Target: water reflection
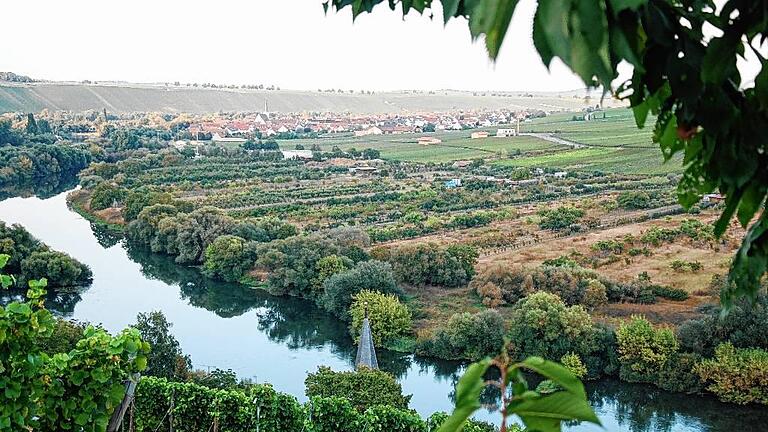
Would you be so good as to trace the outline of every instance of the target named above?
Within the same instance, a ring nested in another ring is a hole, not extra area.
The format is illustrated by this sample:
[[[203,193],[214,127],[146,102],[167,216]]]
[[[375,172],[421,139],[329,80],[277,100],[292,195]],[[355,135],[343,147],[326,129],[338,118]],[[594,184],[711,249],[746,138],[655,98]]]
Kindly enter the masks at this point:
[[[127,246],[117,235],[94,227],[67,208],[64,193],[48,199],[18,198],[0,202],[0,219],[10,223],[21,223],[34,235],[55,248],[69,253],[94,269],[93,285],[82,291],[49,295],[48,303],[55,312],[75,319],[104,325],[107,330],[116,331],[135,321],[136,313],[161,309],[174,324],[173,330],[185,351],[190,354],[196,367],[232,368],[239,376],[273,383],[276,388],[304,400],[304,376],[322,364],[337,370],[350,370],[353,365],[355,348],[345,326],[310,302],[294,298],[274,297],[263,291],[207,279],[195,268],[179,266],[170,257]],[[688,432],[753,431],[766,430],[768,411],[763,407],[741,407],[720,403],[713,398],[666,393],[655,387],[605,380],[587,384],[589,397],[605,429],[587,424],[568,425],[566,431]],[[406,393],[414,395],[410,405],[425,417],[436,411],[449,411],[453,405],[455,385],[463,371],[461,363],[439,361],[379,350],[379,365],[399,378]],[[498,393],[489,388],[483,395],[483,403],[493,405],[498,399]],[[496,422],[499,418],[497,413],[487,410],[479,413],[478,418]],[[0,300],[5,302],[21,294],[5,292]]]

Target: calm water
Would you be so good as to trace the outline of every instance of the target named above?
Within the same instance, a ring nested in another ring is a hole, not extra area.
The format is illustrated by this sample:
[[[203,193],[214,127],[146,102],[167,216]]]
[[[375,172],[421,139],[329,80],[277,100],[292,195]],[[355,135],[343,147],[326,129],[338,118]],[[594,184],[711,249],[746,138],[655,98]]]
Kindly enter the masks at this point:
[[[178,266],[168,257],[129,248],[118,238],[91,228],[90,223],[66,207],[66,192],[49,198],[11,198],[0,202],[0,221],[21,224],[34,235],[55,249],[64,251],[90,266],[95,274],[92,286],[76,294],[57,297],[51,300],[51,308],[66,317],[101,324],[110,331],[117,331],[134,322],[138,312],[161,310],[174,325],[172,330],[186,353],[191,355],[195,367],[231,369],[241,377],[271,383],[279,390],[292,394],[304,402],[304,377],[322,364],[337,370],[352,370],[355,349],[344,325],[315,307],[312,303],[298,299],[271,296],[264,292],[209,280],[194,269]],[[711,398],[664,393],[653,387],[605,380],[588,384],[591,401],[606,429],[585,425],[568,426],[568,431],[749,431],[768,430],[768,409],[737,407],[720,403]],[[379,351],[380,367],[398,376],[405,392],[413,395],[411,406],[425,416],[439,410],[451,411],[454,385],[462,371],[462,365]],[[485,411],[476,417],[496,421],[496,414]]]

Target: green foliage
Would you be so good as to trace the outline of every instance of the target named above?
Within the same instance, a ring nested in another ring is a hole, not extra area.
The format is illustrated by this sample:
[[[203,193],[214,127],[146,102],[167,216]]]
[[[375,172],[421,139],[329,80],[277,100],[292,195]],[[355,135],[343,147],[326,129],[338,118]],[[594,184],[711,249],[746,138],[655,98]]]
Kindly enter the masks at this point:
[[[349,258],[340,256],[333,254],[319,259],[316,264],[317,274],[313,282],[313,290],[322,290],[324,282],[330,277],[338,273],[341,273],[351,268],[353,264]]]
[[[35,251],[21,261],[21,274],[23,278],[28,280],[44,278],[57,282],[51,284],[51,286],[58,287],[64,287],[81,286],[90,284],[92,277],[92,273],[89,267],[64,253],[55,251]]]
[[[371,291],[386,294],[394,294],[401,295],[402,291],[397,285],[391,266],[387,263],[374,260],[360,262],[349,271],[335,274],[325,281],[323,287],[324,293],[321,301],[326,310],[345,320],[350,319],[350,307],[356,294],[362,291]]]
[[[135,403],[135,414],[137,430],[146,432],[158,429],[168,429],[172,417],[174,430],[185,431],[207,431],[217,418],[220,430],[238,431],[255,430],[257,424],[261,431],[301,431],[307,418],[303,408],[294,397],[277,392],[270,385],[253,385],[243,389],[215,389],[191,383],[170,382],[163,378],[146,377],[142,379],[137,388]]]
[[[560,362],[563,366],[567,369],[575,376],[580,379],[584,378],[587,374],[587,368],[581,360],[578,354],[572,353],[568,353],[561,357]]]
[[[746,227],[757,213],[761,215],[753,223],[731,267],[730,280],[735,283],[724,290],[722,302],[729,309],[734,298],[742,296],[756,297],[760,278],[768,268],[768,212],[760,213],[768,193],[768,157],[763,144],[768,138],[768,69],[762,65],[753,86],[742,86],[736,59],[747,49],[757,52],[751,45],[743,46],[743,40],[765,39],[768,14],[762,2],[731,0],[714,9],[709,2],[697,2],[684,8],[658,1],[582,1],[540,1],[534,16],[532,37],[537,50],[547,67],[557,57],[573,70],[588,86],[612,88],[611,83],[619,77],[618,64],[625,62],[633,66],[633,76],[616,89],[616,95],[631,102],[638,127],[644,127],[649,112],[657,116],[652,140],[660,145],[665,161],[683,153],[685,171],[678,187],[679,202],[690,208],[704,194],[717,190],[726,195],[726,206],[716,225],[715,234],[721,235],[734,215]],[[473,38],[483,35],[490,57],[495,59],[518,2],[441,0],[444,20],[459,16],[466,17]],[[323,4],[338,9],[352,5],[353,17],[370,11],[384,0],[330,0]],[[401,2],[403,15],[414,9],[420,13],[431,7],[432,0]],[[711,38],[706,27],[719,28],[720,34]],[[390,0],[391,9],[399,2]]]
[[[375,345],[380,346],[387,346],[399,339],[407,336],[411,333],[412,321],[411,314],[407,307],[400,302],[396,295],[365,290],[359,292],[353,296],[353,301],[349,313],[351,317],[350,331],[356,342],[359,341],[360,331],[363,319],[367,310]]]
[[[462,286],[468,282],[474,274],[474,266],[479,255],[475,248],[465,245],[454,245],[447,247],[441,247],[434,243],[420,243],[413,245],[407,245],[390,248],[377,248],[372,253],[373,257],[391,264],[399,280],[410,284],[419,285],[423,284],[450,287]]]
[[[93,210],[101,210],[119,205],[126,198],[128,194],[126,190],[109,182],[102,182],[92,191],[90,202],[90,208]]]
[[[74,430],[86,427],[95,431],[104,431],[114,408],[121,400],[124,392],[123,381],[133,373],[145,369],[149,346],[134,329],[127,329],[114,338],[102,330],[89,326],[83,330],[82,337],[69,352],[51,354],[44,352],[41,347],[53,348],[44,340],[52,336],[56,325],[51,313],[44,308],[42,299],[48,282],[29,280],[28,302],[12,302],[0,308],[0,388],[5,389],[0,394],[0,430],[7,431],[32,429],[47,430]],[[0,254],[0,271],[4,267],[9,257]]]
[[[642,191],[625,191],[620,193],[616,200],[619,207],[629,210],[638,209],[644,209],[653,207],[653,201],[649,193]]]
[[[203,273],[210,277],[218,278],[230,282],[238,281],[247,271],[253,267],[256,258],[255,253],[255,246],[250,245],[242,238],[230,235],[224,235],[216,238],[206,249],[203,269]]]
[[[723,343],[730,343],[739,348],[748,348],[753,347],[768,350],[768,300],[764,295],[759,297],[755,305],[745,301],[740,301],[735,304],[728,315],[722,317],[719,309],[710,309],[704,317],[694,320],[687,321],[680,325],[677,332],[681,350],[694,353],[704,357],[714,356],[716,347]]]
[[[5,121],[0,121],[0,178],[0,190],[8,190],[20,192],[28,192],[48,194],[60,187],[76,180],[77,173],[87,167],[91,160],[91,154],[86,150],[72,146],[56,144],[38,145],[26,142],[24,138],[4,129]]]
[[[649,321],[642,317],[636,316],[630,320],[621,324],[616,333],[620,365],[620,375],[622,379],[632,382],[657,382],[660,372],[674,356],[678,349],[678,342],[672,330],[665,328],[655,329]]]
[[[48,286],[55,287],[68,287],[88,285],[91,281],[92,273],[89,267],[64,253],[50,250],[47,246],[34,237],[20,225],[9,226],[0,221],[0,254],[5,254],[9,256],[5,267],[5,271],[16,278],[21,283],[30,280],[45,278],[52,281]]]
[[[462,430],[464,432],[496,432],[497,428],[492,424],[471,419],[468,419],[465,423]],[[449,417],[448,413],[442,412],[435,412],[427,419],[427,432],[436,432]],[[507,432],[524,432],[520,426],[516,424],[512,424],[507,427]]]
[[[513,308],[509,320],[509,336],[513,353],[517,359],[532,355],[552,359],[560,359],[569,353],[573,353],[586,360],[590,357],[599,356],[601,347],[598,330],[587,311],[581,306],[567,306],[557,295],[539,291],[519,301]],[[601,373],[597,367],[593,365],[592,375]]]
[[[184,355],[177,341],[170,331],[172,325],[161,311],[155,311],[148,313],[138,313],[137,322],[133,327],[138,331],[142,338],[150,344],[152,348],[148,356],[145,374],[170,379],[181,379],[185,377],[191,362],[188,356]]]
[[[541,219],[539,223],[540,228],[554,230],[562,230],[570,228],[584,216],[584,211],[573,207],[564,206],[553,209],[544,209],[539,211],[538,214]]]
[[[715,351],[715,358],[704,360],[696,367],[696,371],[704,382],[708,383],[707,389],[713,392],[722,401],[740,404],[756,403],[768,405],[768,357],[768,352],[760,349],[738,349],[729,343],[718,345]]]
[[[469,366],[456,387],[456,407],[452,415],[442,423],[437,432],[457,432],[462,430],[471,415],[481,407],[480,396],[486,384],[484,376],[491,367],[497,368],[501,375],[500,380],[491,383],[500,390],[502,395],[501,402],[505,408],[502,415],[502,428],[507,424],[507,416],[518,415],[528,430],[535,430],[545,432],[561,431],[561,422],[572,420],[586,421],[600,425],[599,421],[587,402],[583,384],[569,370],[559,364],[550,362],[538,357],[530,357],[520,363],[511,363],[504,354],[492,360],[484,360]],[[549,380],[559,390],[546,395],[530,389],[522,371],[534,372]]]
[[[407,409],[411,396],[403,395],[401,386],[393,376],[383,371],[363,368],[357,371],[341,372],[336,372],[327,367],[319,367],[317,372],[308,374],[305,380],[306,394],[309,398],[320,397],[339,397],[348,399],[358,412],[365,412],[368,408],[378,405],[388,405],[395,408]]]
[[[87,325],[85,324],[60,318],[56,318],[54,323],[52,331],[49,336],[48,334],[39,336],[36,342],[37,348],[41,351],[51,356],[57,353],[67,353],[76,347],[77,342],[83,338]]]
[[[462,359],[477,360],[497,352],[503,346],[505,329],[504,321],[500,314],[493,310],[486,310],[475,314],[465,313],[454,314],[444,325],[437,328],[432,336],[419,342],[417,348],[417,354],[447,359],[458,360]]]
[[[689,295],[687,291],[683,289],[679,288],[673,288],[665,286],[654,285],[652,287],[654,295],[667,299],[677,301],[683,301],[688,299]]]
[[[663,389],[671,392],[675,392],[693,394],[701,392],[704,387],[702,382],[696,371],[697,366],[702,361],[701,356],[691,353],[678,353],[674,353],[670,361],[669,359],[659,373],[656,385]]]

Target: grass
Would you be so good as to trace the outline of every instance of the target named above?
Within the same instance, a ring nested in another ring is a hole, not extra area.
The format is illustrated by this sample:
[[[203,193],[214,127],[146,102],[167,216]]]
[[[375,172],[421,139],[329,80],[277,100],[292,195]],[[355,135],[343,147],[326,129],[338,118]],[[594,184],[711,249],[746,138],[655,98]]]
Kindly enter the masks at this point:
[[[560,168],[566,170],[583,170],[652,175],[661,175],[681,172],[680,158],[676,158],[664,164],[661,152],[652,141],[653,118],[647,120],[646,128],[638,130],[631,109],[617,108],[598,114],[596,119],[589,121],[573,121],[574,116],[581,117],[582,113],[558,113],[521,124],[521,131],[547,133],[590,146],[589,148],[575,150],[530,136],[500,138],[470,139],[471,130],[438,132],[429,134],[409,134],[356,137],[349,134],[320,139],[282,140],[279,145],[286,149],[293,149],[298,143],[309,149],[315,143],[324,151],[330,151],[335,145],[343,150],[372,148],[379,149],[382,159],[427,163],[441,163],[478,158],[495,159],[495,163],[508,166]],[[424,135],[435,136],[443,141],[439,144],[423,146],[417,143],[417,138]],[[480,129],[495,133],[497,127]]]
[[[440,132],[425,134],[405,134],[356,137],[350,135],[329,138],[313,139],[282,140],[278,142],[283,149],[293,149],[298,143],[308,150],[315,143],[324,151],[330,151],[334,146],[338,146],[341,150],[373,148],[379,150],[383,159],[426,163],[431,162],[437,163],[480,158],[493,158],[520,151],[522,153],[548,151],[558,149],[558,145],[532,137],[509,137],[501,138],[493,137],[477,139],[471,139],[470,135],[472,131],[460,131]],[[441,139],[443,143],[426,146],[418,144],[417,139],[422,136],[431,136]],[[495,132],[495,128],[491,129],[481,129]]]

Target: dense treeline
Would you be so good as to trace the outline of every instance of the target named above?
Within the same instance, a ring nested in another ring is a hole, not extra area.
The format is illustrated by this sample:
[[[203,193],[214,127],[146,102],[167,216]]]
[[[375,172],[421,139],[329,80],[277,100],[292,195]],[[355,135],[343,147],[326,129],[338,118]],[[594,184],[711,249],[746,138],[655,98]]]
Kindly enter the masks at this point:
[[[445,247],[432,243],[421,243],[388,248],[383,247],[375,248],[372,252],[373,257],[390,263],[400,281],[415,285],[428,285],[454,287],[465,285],[475,274],[474,266],[479,255],[476,249],[467,245],[456,244]]]
[[[51,190],[74,179],[81,170],[87,167],[91,160],[91,153],[82,147],[56,143],[57,138],[49,133],[43,134],[35,134],[18,131],[12,128],[9,121],[0,120],[0,189],[5,190],[43,192]]]
[[[34,237],[20,225],[7,225],[0,220],[0,254],[10,255],[4,271],[16,277],[20,286],[24,286],[30,280],[45,278],[49,281],[48,286],[55,288],[72,287],[89,285],[92,278],[92,273],[89,267],[64,253],[52,250],[46,245]]]

